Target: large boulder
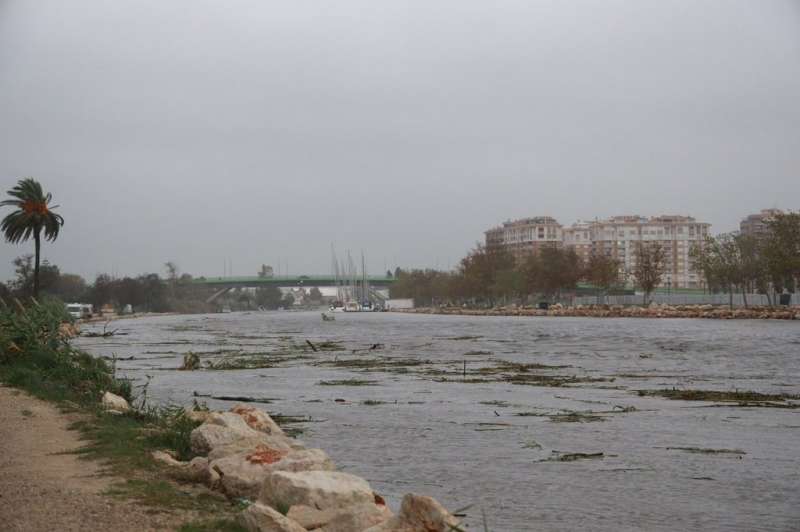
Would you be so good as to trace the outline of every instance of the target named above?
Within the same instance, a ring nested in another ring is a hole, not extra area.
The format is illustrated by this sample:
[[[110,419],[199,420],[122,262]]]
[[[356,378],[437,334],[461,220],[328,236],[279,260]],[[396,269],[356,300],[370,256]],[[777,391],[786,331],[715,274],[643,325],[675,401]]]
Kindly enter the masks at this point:
[[[259,436],[242,438],[231,442],[218,445],[208,452],[208,458],[213,461],[229,456],[242,453],[252,452],[260,447],[264,447],[275,450],[282,450],[287,452],[291,450],[302,450],[303,447],[298,448],[289,438],[271,437],[265,434]]]
[[[395,516],[385,522],[364,530],[363,532],[416,532],[420,531],[433,532],[451,532],[460,522],[434,499],[430,497],[411,494],[407,494],[403,499],[400,512]]]
[[[152,458],[157,462],[168,467],[171,476],[180,480],[191,482],[198,482],[211,484],[211,480],[212,474],[209,467],[209,462],[207,458],[203,457],[196,457],[188,462],[179,461],[169,454],[162,451],[153,451]]]
[[[110,392],[105,391],[101,399],[101,404],[104,409],[112,413],[122,413],[130,410],[130,406],[126,399]]]
[[[211,416],[212,412],[205,410],[197,410],[190,408],[185,408],[184,411],[186,417],[191,420],[199,423],[203,423],[207,421],[210,416]]]
[[[271,435],[286,436],[283,431],[268,414],[261,410],[244,404],[238,404],[229,411],[236,414],[243,419],[248,426],[257,431]]]
[[[239,445],[241,451],[259,444],[267,445],[269,448],[290,450],[293,446],[288,437],[280,434],[272,435],[252,429],[240,415],[231,412],[221,413],[214,412],[210,414],[204,423],[192,431],[190,438],[192,449],[195,453],[203,455],[210,453],[214,449],[234,444]]]
[[[248,531],[255,532],[307,532],[307,529],[301,526],[294,521],[278,512],[270,507],[257,502],[251,505],[240,514],[240,522]]]
[[[295,521],[308,530],[317,530],[327,532],[343,532],[360,531],[385,521],[392,517],[391,511],[382,503],[363,503],[342,508],[332,508],[321,510],[304,505],[295,505],[289,509],[287,516]]]
[[[286,515],[308,530],[313,530],[318,529],[326,524],[338,514],[340,510],[336,508],[331,508],[324,510],[319,510],[306,505],[292,505]]]
[[[380,505],[373,503],[365,503],[341,509],[327,524],[319,528],[319,532],[345,532],[362,531],[374,526],[381,524],[389,520],[392,516],[391,511],[384,505]]]
[[[260,501],[270,506],[277,507],[283,505],[290,507],[294,505],[307,505],[321,510],[332,508],[350,506],[361,503],[374,502],[374,495],[367,481],[359,477],[345,473],[328,471],[313,471],[291,472],[278,471],[273,473],[266,478],[259,497]]]
[[[288,471],[292,472],[316,470],[331,471],[336,467],[325,452],[319,449],[299,450],[276,450],[262,445],[253,449],[228,456],[211,462],[211,468],[220,475],[220,483],[224,492],[229,496],[253,498],[257,497],[267,476],[277,471]]]

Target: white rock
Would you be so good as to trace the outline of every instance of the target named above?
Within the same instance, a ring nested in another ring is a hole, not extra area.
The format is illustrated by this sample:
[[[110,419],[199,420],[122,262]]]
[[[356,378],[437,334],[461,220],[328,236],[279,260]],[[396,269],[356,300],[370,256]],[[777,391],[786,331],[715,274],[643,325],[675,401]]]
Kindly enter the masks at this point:
[[[248,531],[255,532],[307,532],[307,529],[268,506],[256,502],[242,512],[240,519],[242,524]]]
[[[271,449],[263,445],[257,448],[231,455],[211,462],[211,466],[220,476],[220,483],[225,493],[230,496],[256,498],[259,493],[267,476],[277,471],[287,471],[291,472],[317,470],[330,471],[334,469],[334,465],[325,452],[318,449],[288,451]]]
[[[205,455],[218,448],[234,444],[238,446],[240,451],[260,444],[276,449],[284,449],[288,450],[292,448],[292,444],[287,437],[279,435],[269,435],[250,428],[242,418],[236,414],[230,413],[212,413],[204,423],[192,431],[190,438],[192,450],[198,454]],[[236,453],[232,449],[227,449],[226,454]]]
[[[323,526],[319,530],[319,532],[347,532],[362,531],[385,522],[392,517],[391,511],[384,505],[378,505],[374,503],[365,503],[345,508],[341,510]]]
[[[451,532],[460,522],[434,499],[430,497],[411,494],[406,494],[403,499],[400,512],[389,520],[365,530],[362,532],[416,532],[420,531],[433,532]]]
[[[259,409],[243,404],[238,404],[231,409],[230,412],[237,414],[245,421],[248,426],[255,430],[271,435],[276,435],[285,436],[284,432],[267,413]]]
[[[196,410],[189,408],[185,408],[184,410],[186,417],[194,421],[201,423],[207,421],[211,414],[211,412],[207,410]]]
[[[273,473],[266,478],[259,497],[261,502],[274,507],[281,505],[291,506],[296,505],[306,505],[322,510],[329,508],[350,506],[361,503],[374,502],[374,495],[368,483],[362,478],[345,473],[328,471],[317,471],[287,472],[279,471]]]
[[[211,450],[208,454],[208,458],[213,461],[229,456],[246,452],[252,452],[260,447],[265,447],[271,449],[289,451],[294,449],[289,439],[264,435],[237,439],[229,443],[218,445]]]
[[[210,483],[211,477],[211,473],[209,469],[209,462],[207,458],[201,457],[196,457],[188,462],[179,461],[169,454],[162,451],[154,451],[152,454],[153,459],[158,462],[169,467],[172,476],[181,480],[196,482]]]
[[[102,397],[101,403],[104,408],[109,411],[122,412],[126,412],[130,410],[130,405],[124,398],[110,392],[105,392]]]
[[[182,462],[177,460],[169,454],[163,451],[154,451],[150,454],[154,460],[160,463],[173,467],[179,467],[188,463]]]
[[[286,515],[308,530],[312,530],[317,529],[325,525],[339,513],[339,509],[333,508],[325,510],[319,510],[306,505],[292,505]]]
[[[205,423],[192,431],[190,438],[191,447],[194,452],[201,455],[207,454],[214,449],[232,444],[244,438],[243,435],[226,427]],[[255,436],[252,440],[256,441]]]
[[[204,423],[225,427],[239,433],[243,436],[254,436],[258,435],[258,432],[250,427],[241,416],[230,412],[212,412]]]

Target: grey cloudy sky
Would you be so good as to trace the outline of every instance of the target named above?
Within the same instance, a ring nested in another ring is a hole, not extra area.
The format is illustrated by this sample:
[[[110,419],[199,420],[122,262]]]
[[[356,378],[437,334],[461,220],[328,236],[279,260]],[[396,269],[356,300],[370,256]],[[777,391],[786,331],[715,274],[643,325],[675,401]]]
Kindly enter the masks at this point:
[[[227,258],[236,274],[253,274],[261,263],[289,262],[290,273],[328,272],[331,245],[367,254],[373,274],[389,266],[453,266],[488,227],[512,217],[549,214],[564,222],[625,213],[696,215],[720,231],[735,229],[741,216],[765,207],[800,208],[800,3],[795,0],[646,1],[416,0],[211,1],[191,0],[84,1],[0,0],[0,188],[8,190],[20,176],[36,176],[53,194],[66,221],[62,237],[43,253],[66,270],[92,277],[102,270],[125,274],[162,270],[168,259],[194,275],[221,275]],[[0,275],[11,276],[10,259],[31,248],[0,244]]]

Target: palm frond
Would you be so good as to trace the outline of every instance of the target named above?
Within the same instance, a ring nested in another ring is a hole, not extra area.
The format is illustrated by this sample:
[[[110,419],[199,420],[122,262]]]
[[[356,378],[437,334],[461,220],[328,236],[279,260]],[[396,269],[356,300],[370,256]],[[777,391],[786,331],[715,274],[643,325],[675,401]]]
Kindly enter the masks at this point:
[[[5,216],[0,224],[0,229],[9,243],[17,243],[25,241],[44,232],[45,238],[50,241],[56,240],[61,227],[64,223],[63,217],[52,210],[59,206],[49,206],[53,194],[43,192],[41,184],[32,178],[23,178],[8,193],[11,199],[7,199],[0,202],[0,207],[5,206],[16,207],[14,211]]]

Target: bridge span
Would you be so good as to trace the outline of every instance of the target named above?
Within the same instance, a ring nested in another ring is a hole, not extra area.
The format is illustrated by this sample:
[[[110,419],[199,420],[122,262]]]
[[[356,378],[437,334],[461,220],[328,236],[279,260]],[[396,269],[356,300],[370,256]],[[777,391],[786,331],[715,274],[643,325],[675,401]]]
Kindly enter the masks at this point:
[[[336,278],[331,275],[300,275],[298,276],[282,276],[264,277],[256,276],[234,277],[201,277],[193,279],[192,283],[196,285],[202,285],[219,288],[235,288],[240,287],[255,288],[262,286],[293,287],[336,286]],[[394,278],[382,276],[368,276],[367,279],[370,285],[376,287],[388,287],[394,282]],[[339,280],[344,282],[346,284],[348,280]],[[361,281],[360,276],[357,281]]]
[[[215,293],[208,298],[207,302],[211,303],[219,297],[234,288],[256,288],[264,286],[273,286],[287,288],[305,288],[329,286],[336,286],[336,278],[331,275],[301,275],[297,276],[280,276],[264,277],[258,276],[236,277],[200,277],[192,280],[192,284],[199,286],[205,286],[215,289]],[[396,280],[392,277],[378,276],[368,276],[367,280],[372,288],[383,288],[388,287]],[[346,280],[339,280],[347,284]],[[361,282],[361,277],[356,280]]]

